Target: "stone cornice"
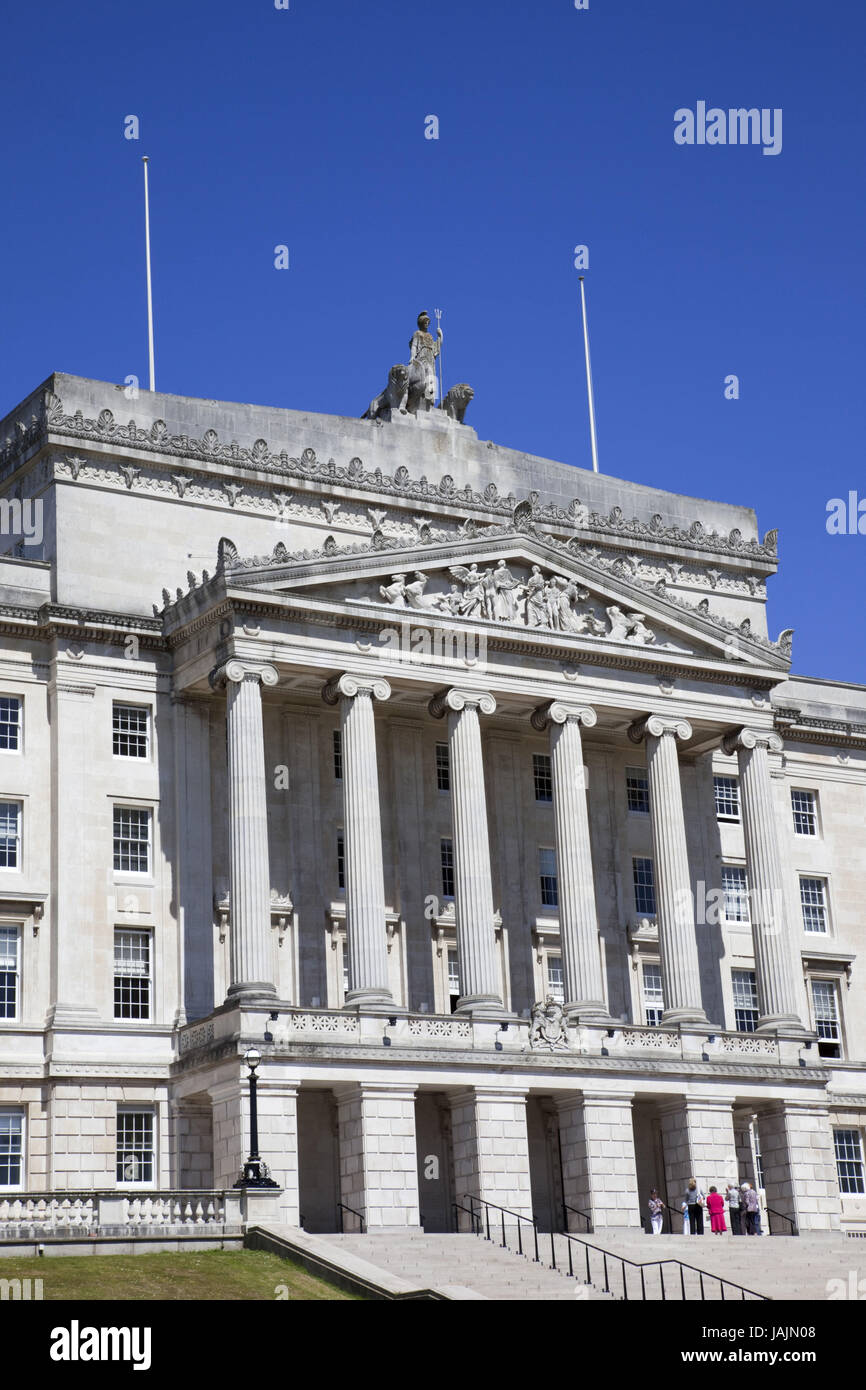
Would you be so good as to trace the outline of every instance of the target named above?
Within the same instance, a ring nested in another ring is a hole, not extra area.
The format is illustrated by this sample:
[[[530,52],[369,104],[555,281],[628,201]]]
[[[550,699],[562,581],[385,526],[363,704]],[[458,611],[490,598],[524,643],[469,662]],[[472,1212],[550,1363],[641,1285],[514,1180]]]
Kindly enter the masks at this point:
[[[804,716],[798,708],[774,707],[774,726],[786,740],[805,743],[839,745],[866,749],[866,723],[821,718],[816,716]]]

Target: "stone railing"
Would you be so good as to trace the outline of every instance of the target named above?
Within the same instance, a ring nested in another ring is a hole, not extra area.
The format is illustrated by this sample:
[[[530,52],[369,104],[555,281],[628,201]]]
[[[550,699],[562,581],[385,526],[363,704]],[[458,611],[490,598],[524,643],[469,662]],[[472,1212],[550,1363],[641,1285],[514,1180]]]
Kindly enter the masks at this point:
[[[239,1191],[209,1191],[134,1192],[130,1191],[8,1194],[0,1197],[0,1241],[53,1237],[77,1238],[82,1236],[179,1234],[200,1231],[216,1235],[241,1233],[243,1226],[242,1198]]]

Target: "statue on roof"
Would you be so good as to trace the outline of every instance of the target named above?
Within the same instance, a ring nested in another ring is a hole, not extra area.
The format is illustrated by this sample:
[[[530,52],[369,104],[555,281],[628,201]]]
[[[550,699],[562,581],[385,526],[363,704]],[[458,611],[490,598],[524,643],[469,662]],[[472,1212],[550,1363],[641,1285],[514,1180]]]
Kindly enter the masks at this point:
[[[410,340],[408,364],[396,364],[391,367],[386,387],[370,404],[361,418],[389,421],[399,415],[419,416],[438,409],[441,413],[437,418],[445,417],[459,424],[463,423],[466,409],[475,394],[467,383],[460,383],[452,387],[437,405],[437,384],[436,362],[441,359],[443,336],[441,326],[437,327],[435,338],[430,331],[430,315],[423,311],[417,318],[417,327]]]
[[[430,316],[423,311],[417,318],[417,328],[409,342],[409,394],[407,406],[410,414],[417,414],[419,410],[428,411],[435,407],[437,393],[436,370],[436,359],[440,354],[443,335],[441,327],[437,328],[436,338],[429,332]]]

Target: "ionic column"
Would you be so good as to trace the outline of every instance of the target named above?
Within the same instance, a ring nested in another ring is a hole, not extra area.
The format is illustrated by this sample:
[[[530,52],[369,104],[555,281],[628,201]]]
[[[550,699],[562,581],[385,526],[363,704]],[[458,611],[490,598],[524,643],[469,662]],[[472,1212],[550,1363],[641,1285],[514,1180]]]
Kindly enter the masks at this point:
[[[479,713],[493,715],[496,705],[492,694],[453,688],[439,693],[429,703],[430,714],[438,718],[448,714],[449,754],[455,873],[455,911],[458,957],[462,992],[456,1012],[499,1016],[503,1010],[498,975],[494,929],[494,915],[487,814]]]
[[[278,683],[278,673],[272,666],[232,659],[210,677],[213,687],[225,685],[227,700],[227,733],[229,804],[230,898],[230,983],[226,998],[233,1000],[275,996],[270,919],[270,887],[264,747],[261,695],[261,685],[272,686]]]
[[[676,739],[690,739],[693,730],[686,720],[650,715],[635,722],[629,729],[629,736],[636,744],[646,739],[654,857],[655,884],[661,964],[666,1007],[662,1023],[692,1023],[702,1026],[709,1026],[701,1001],[699,964]]]
[[[750,910],[760,1014],[757,1027],[758,1032],[804,1034],[806,1030],[800,1017],[785,919],[782,870],[768,753],[782,751],[782,739],[774,732],[744,728],[723,737],[722,746],[726,755],[737,754],[745,840]]]
[[[574,1019],[608,1018],[601,966],[580,725],[592,727],[597,719],[594,709],[554,701],[535,710],[531,717],[532,726],[540,731],[549,728],[554,805],[560,933],[567,1015]]]
[[[346,922],[349,986],[345,1002],[346,1007],[394,1011],[395,1006],[388,982],[388,963],[380,808],[373,699],[386,700],[391,693],[388,681],[344,674],[326,683],[321,697],[330,705],[339,703],[342,737]]]

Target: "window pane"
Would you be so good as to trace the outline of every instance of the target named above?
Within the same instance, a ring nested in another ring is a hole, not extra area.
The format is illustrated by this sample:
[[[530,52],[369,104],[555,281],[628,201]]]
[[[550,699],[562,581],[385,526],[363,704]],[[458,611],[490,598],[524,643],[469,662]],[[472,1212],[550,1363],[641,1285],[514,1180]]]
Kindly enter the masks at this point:
[[[440,844],[440,858],[442,893],[444,898],[449,899],[454,897],[454,868],[453,843],[451,839],[441,839]]]
[[[435,749],[437,790],[445,792],[450,791],[450,771],[449,748],[447,743],[437,743]]]
[[[840,1193],[857,1195],[866,1193],[866,1184],[864,1184],[864,1172],[862,1140],[859,1130],[834,1130],[834,1144]]]
[[[0,802],[0,868],[18,868],[20,859],[19,853],[20,845],[20,817],[21,807],[19,802]]]
[[[544,847],[540,847],[538,852],[541,902],[543,906],[558,907],[558,885],[555,849]]]
[[[756,972],[749,970],[732,970],[732,985],[736,1031],[755,1032],[759,1015],[756,977]]]
[[[547,802],[552,802],[552,773],[550,756],[542,754],[533,754],[533,772],[535,797],[536,801]]]
[[[114,1016],[118,1018],[147,1019],[150,1014],[150,936],[147,931],[115,931],[114,998]]]
[[[338,886],[339,890],[345,891],[345,858],[344,835],[341,831],[337,836],[337,864]]]
[[[113,753],[118,756],[141,758],[148,758],[148,708],[114,703],[113,710]]]
[[[656,912],[653,863],[652,859],[646,858],[633,858],[633,877],[636,912],[650,916],[654,916]]]
[[[547,955],[547,968],[548,990],[549,995],[560,1003],[564,1003],[564,981],[562,959],[560,955]]]
[[[626,769],[626,783],[628,811],[634,813],[641,813],[648,814],[650,810],[648,782],[648,775],[645,769],[631,767]]]
[[[718,819],[739,821],[740,817],[739,794],[738,778],[727,776],[714,776],[714,794],[716,815]]]
[[[0,701],[0,750],[9,751],[17,751],[20,747],[21,710],[21,701],[17,697],[1,696]]]
[[[139,1111],[119,1110],[117,1117],[117,1138],[116,1177],[118,1182],[130,1182],[153,1183],[153,1141],[154,1119],[151,1111]]]
[[[791,799],[795,833],[802,835],[814,836],[817,832],[816,797],[814,792],[797,789],[791,789]]]
[[[19,955],[19,932],[17,927],[0,927],[0,1019],[14,1019],[17,1015]]]
[[[724,896],[724,912],[726,921],[748,923],[750,920],[747,881],[745,867],[725,865],[722,868],[722,885]]]
[[[342,781],[343,774],[342,751],[342,734],[340,730],[335,730],[333,733],[333,772],[335,780]]]
[[[114,871],[148,873],[150,869],[150,812],[144,809],[120,807],[114,807]]]
[[[806,932],[827,933],[827,922],[825,888],[823,880],[814,878],[800,877],[800,895],[804,928]]]
[[[447,953],[448,975],[448,985],[450,994],[459,996],[460,990],[459,970],[458,953],[456,948],[449,948]]]
[[[19,1111],[0,1111],[0,1186],[21,1186],[22,1173],[23,1131],[23,1114]]]

